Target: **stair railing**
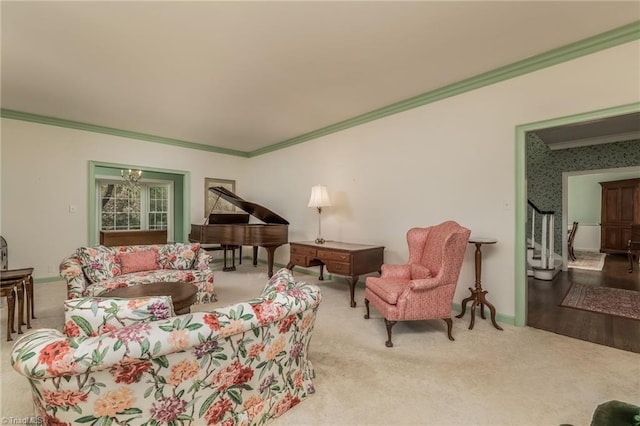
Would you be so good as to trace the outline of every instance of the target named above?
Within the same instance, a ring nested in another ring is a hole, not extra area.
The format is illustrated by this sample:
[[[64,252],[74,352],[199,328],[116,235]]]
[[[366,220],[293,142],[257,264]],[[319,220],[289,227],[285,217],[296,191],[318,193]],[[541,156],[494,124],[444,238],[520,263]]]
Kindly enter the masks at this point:
[[[554,235],[555,223],[554,225],[555,211],[543,211],[536,206],[528,199],[528,204],[531,209],[531,243],[535,251],[536,233],[536,217],[539,216],[541,225],[540,256],[540,268],[547,269],[555,269],[554,258],[554,242],[555,240]]]

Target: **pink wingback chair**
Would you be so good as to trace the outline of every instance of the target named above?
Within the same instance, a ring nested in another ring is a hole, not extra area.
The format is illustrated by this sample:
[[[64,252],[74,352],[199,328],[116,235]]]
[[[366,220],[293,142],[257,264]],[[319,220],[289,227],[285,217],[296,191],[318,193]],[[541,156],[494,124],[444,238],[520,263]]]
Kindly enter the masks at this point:
[[[441,319],[446,322],[449,340],[454,340],[451,332],[452,328],[451,307],[466,248],[471,231],[453,221],[447,221],[437,225],[424,228],[412,228],[406,233],[409,250],[409,262],[401,265],[383,264],[380,277],[366,277],[365,299],[366,311],[365,319],[369,318],[369,302],[384,316],[388,337],[386,347],[392,347],[391,329],[398,321],[413,320]]]

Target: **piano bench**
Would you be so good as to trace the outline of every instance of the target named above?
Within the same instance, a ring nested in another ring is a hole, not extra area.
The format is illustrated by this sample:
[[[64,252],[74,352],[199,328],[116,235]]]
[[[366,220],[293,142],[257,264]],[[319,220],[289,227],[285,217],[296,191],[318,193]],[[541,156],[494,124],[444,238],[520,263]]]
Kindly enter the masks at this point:
[[[215,251],[223,251],[224,262],[223,271],[235,271],[235,251],[237,248],[239,252],[238,263],[242,265],[242,245],[221,244],[217,246],[202,244],[201,247],[204,250],[208,252]],[[230,249],[231,253],[231,261],[232,265],[228,266],[227,258],[227,254]]]

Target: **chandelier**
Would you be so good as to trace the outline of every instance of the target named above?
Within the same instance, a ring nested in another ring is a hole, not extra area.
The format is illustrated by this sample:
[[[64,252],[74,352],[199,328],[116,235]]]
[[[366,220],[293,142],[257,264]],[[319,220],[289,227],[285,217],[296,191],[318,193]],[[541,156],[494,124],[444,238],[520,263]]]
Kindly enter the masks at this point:
[[[140,170],[135,170],[130,169],[126,170],[121,170],[121,176],[126,183],[131,187],[134,187],[138,186],[138,183],[142,176],[142,171]]]

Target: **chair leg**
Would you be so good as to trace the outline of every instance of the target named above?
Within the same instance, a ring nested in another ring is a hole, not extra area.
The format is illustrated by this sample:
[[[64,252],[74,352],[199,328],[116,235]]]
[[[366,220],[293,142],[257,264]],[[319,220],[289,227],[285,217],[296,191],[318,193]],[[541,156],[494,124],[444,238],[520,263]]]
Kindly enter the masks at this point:
[[[385,318],[385,323],[387,331],[388,336],[388,340],[384,344],[388,347],[393,347],[393,344],[391,338],[391,330],[393,326],[398,322],[396,321],[390,321],[386,319]]]
[[[447,331],[449,340],[453,341],[455,340],[452,335],[452,319],[450,318],[443,318],[447,325]]]
[[[368,299],[365,298],[364,300],[366,309],[366,313],[364,317],[365,319],[369,319],[370,318],[369,303]]]

